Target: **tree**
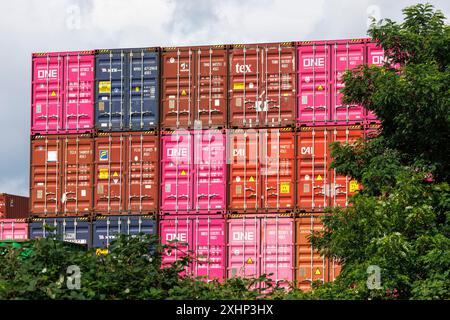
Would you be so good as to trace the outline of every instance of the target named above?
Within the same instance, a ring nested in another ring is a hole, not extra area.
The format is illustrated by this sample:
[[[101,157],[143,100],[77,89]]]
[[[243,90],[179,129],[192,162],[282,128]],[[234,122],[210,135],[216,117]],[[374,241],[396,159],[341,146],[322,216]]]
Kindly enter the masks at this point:
[[[335,208],[324,219],[325,231],[314,235],[311,240],[326,255],[340,259],[343,266],[341,274],[335,283],[317,289],[313,295],[326,296],[333,292],[348,298],[450,299],[450,201],[449,190],[450,84],[449,50],[450,42],[450,30],[442,13],[426,3],[404,8],[404,20],[401,24],[388,19],[372,24],[369,33],[386,52],[387,60],[384,66],[362,66],[344,74],[345,87],[343,91],[345,101],[360,104],[376,113],[381,122],[382,128],[379,135],[352,145],[332,145],[332,155],[335,159],[332,164],[338,173],[348,175],[362,182],[364,188],[352,198],[352,206],[346,209]]]

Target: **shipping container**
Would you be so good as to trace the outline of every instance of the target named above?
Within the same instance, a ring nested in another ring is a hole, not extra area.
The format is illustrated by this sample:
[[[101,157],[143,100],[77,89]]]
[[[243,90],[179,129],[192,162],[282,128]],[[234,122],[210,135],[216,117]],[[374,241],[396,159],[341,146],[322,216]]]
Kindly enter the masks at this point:
[[[300,216],[295,219],[295,224],[296,234],[295,238],[296,266],[295,271],[296,277],[296,283],[299,288],[303,290],[311,290],[313,281],[319,281],[323,283],[334,281],[340,271],[340,267],[336,259],[323,257],[317,249],[312,246],[310,239],[311,234],[314,232],[319,232],[323,230],[323,223],[320,215],[307,214]]]
[[[282,129],[239,129],[229,130],[229,152],[230,158],[229,175],[230,173],[228,208],[231,213],[247,212],[293,212],[295,208],[295,153],[296,147],[295,135],[290,127]]]
[[[8,194],[4,193],[0,193],[0,219],[16,219],[27,218],[29,215],[29,198],[21,196]]]
[[[226,208],[226,175],[227,171],[226,156],[226,136],[222,130],[211,129],[207,130],[187,130],[165,131],[161,138],[161,206],[162,214],[177,214],[181,212],[216,214],[222,214]]]
[[[195,123],[195,128],[226,128],[227,112],[227,61],[228,57],[227,50],[223,45],[212,46],[164,48],[162,55],[162,92],[162,105],[161,128],[168,129],[193,128]]]
[[[153,132],[101,133],[95,138],[95,180],[94,201],[94,213],[101,215],[130,214],[146,215],[155,213],[158,205],[158,167],[159,143],[158,136]]]
[[[296,87],[296,69],[295,64],[296,58],[295,47],[294,43],[277,43],[273,44],[234,45],[229,48],[229,128],[287,127],[295,125]]]
[[[56,134],[93,132],[94,126],[94,94],[93,90],[94,80],[94,51],[80,51],[78,52],[38,53],[34,53],[32,57],[32,101],[31,134]]]
[[[93,140],[90,135],[54,135],[52,136],[39,136],[31,141],[31,171],[30,194],[31,200],[30,215],[35,216],[45,217],[68,216],[85,216],[91,213],[93,206],[93,163],[94,147]]]
[[[93,236],[93,242],[92,244],[94,248],[108,248],[115,239],[117,238],[118,234],[133,235],[137,235],[141,233],[145,234],[154,235],[156,234],[156,220],[151,216],[99,216],[92,222]]]
[[[95,107],[96,128],[100,131],[140,131],[156,129],[158,127],[159,115],[159,50],[155,48],[142,48],[140,49],[107,49],[97,50],[95,57],[96,70],[95,75],[95,86],[96,90]]]
[[[367,56],[367,63],[370,67],[372,65],[379,66],[383,66],[386,62],[386,58],[384,54],[384,49],[379,46],[375,43],[370,41],[366,44]],[[371,123],[379,123],[379,121],[377,117],[373,111],[367,110],[366,118],[366,122]]]
[[[0,219],[0,240],[23,240],[28,239],[28,224],[25,219]]]
[[[237,215],[227,219],[227,250],[228,254],[227,271],[228,278],[239,277],[250,277],[257,278],[265,274],[273,281],[283,286],[287,286],[294,282],[294,234],[295,222],[294,218],[286,216],[270,215],[261,216],[255,215]]]
[[[331,126],[301,127],[300,131],[296,133],[297,145],[297,207],[300,212],[308,212],[312,211],[319,212],[330,206],[347,206],[349,197],[359,190],[359,183],[355,180],[336,174],[334,169],[330,169],[330,165],[332,161],[329,145],[334,142],[342,142],[352,143],[359,138],[363,138],[364,132],[362,126],[356,125],[352,126]]]
[[[171,246],[173,249],[166,249],[163,258],[163,266],[168,266],[189,254],[193,259],[182,274],[197,277],[203,277],[207,280],[211,280],[216,279],[221,280],[226,278],[226,247],[225,243],[226,239],[226,227],[224,218],[215,216],[191,216],[187,212],[176,216],[165,217],[159,221],[159,232],[162,244]]]
[[[29,224],[29,235],[30,239],[41,238],[45,238],[49,237],[63,241],[85,245],[91,248],[92,244],[92,225],[88,218],[82,217],[66,217],[62,218],[36,218],[31,220]]]

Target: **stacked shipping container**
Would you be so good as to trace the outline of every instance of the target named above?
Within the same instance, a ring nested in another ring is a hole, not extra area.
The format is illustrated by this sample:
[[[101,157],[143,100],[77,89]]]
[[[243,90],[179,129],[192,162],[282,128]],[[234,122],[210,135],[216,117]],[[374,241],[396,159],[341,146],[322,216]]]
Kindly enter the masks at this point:
[[[328,167],[332,161],[329,146],[332,142],[353,143],[362,137],[375,134],[379,126],[375,115],[358,105],[347,104],[342,101],[342,73],[361,64],[385,64],[383,51],[367,39],[351,40],[162,48],[120,49],[40,54],[33,54],[31,169],[30,185],[32,221],[29,228],[31,237],[48,236],[43,224],[53,225],[64,240],[87,244],[91,247],[108,247],[117,234],[158,233],[164,244],[179,243],[179,250],[165,252],[164,266],[189,252],[195,257],[183,274],[220,279],[236,276],[257,276],[272,272],[271,278],[286,285],[292,282],[307,290],[313,280],[332,281],[340,270],[337,263],[321,256],[309,243],[308,235],[323,228],[319,218],[328,206],[349,206],[349,197],[360,189],[358,181],[339,175]]]

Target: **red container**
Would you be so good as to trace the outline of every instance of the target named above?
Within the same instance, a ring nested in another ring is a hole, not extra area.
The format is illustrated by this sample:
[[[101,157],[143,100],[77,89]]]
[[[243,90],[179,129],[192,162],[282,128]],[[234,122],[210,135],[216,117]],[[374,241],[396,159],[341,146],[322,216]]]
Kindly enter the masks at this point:
[[[83,216],[91,214],[93,202],[93,166],[94,148],[93,139],[88,135],[55,135],[53,136],[40,136],[31,141],[31,180],[30,184],[31,204],[30,211],[32,216],[50,217],[55,216]]]
[[[226,178],[227,174],[226,155],[226,136],[222,130],[212,130],[165,131],[161,138],[161,214],[179,214],[183,212],[194,213],[223,214],[226,208]]]
[[[297,188],[297,208],[302,212],[312,212],[310,211],[322,212],[326,206],[347,206],[349,197],[359,190],[360,187],[358,182],[348,177],[337,175],[334,170],[329,169],[332,160],[329,147],[330,143],[335,141],[353,143],[355,140],[364,136],[364,131],[362,126],[353,126],[302,127],[297,134],[297,179],[298,183]]]
[[[27,218],[29,215],[29,199],[30,198],[16,195],[12,195],[4,193],[0,193],[0,219],[14,219]]]
[[[229,198],[228,208],[231,213],[248,212],[292,212],[295,207],[295,135],[289,127],[284,129],[237,129],[229,131],[229,141],[230,147],[229,152],[231,159],[230,165]]]
[[[94,96],[93,92],[94,84],[94,58],[93,51],[82,51],[78,52],[34,53],[32,59],[32,109],[31,134],[55,134],[92,132],[94,127]]]
[[[100,133],[95,139],[95,179],[94,202],[94,213],[101,215],[128,214],[154,214],[157,208],[158,194],[158,147],[159,141],[154,132],[130,132],[128,133]]]
[[[162,82],[162,104],[161,127],[165,129],[194,128],[194,122],[197,128],[224,128],[226,124],[227,96],[227,49],[223,46],[164,48],[162,56],[163,61]]]
[[[295,45],[291,43],[278,43],[274,44],[234,45],[230,48],[229,79],[230,83],[229,94],[229,127],[234,128],[284,127],[295,125],[296,81],[295,58]]]
[[[240,215],[227,219],[228,233],[228,260],[227,273],[229,278],[236,277],[252,277],[257,278],[264,274],[275,282],[279,282],[283,287],[294,281],[294,237],[295,223],[294,218],[271,215],[260,216],[256,215]]]
[[[28,223],[23,219],[0,219],[0,240],[24,240],[28,239]]]
[[[296,254],[295,277],[297,285],[301,290],[310,290],[313,281],[321,281],[322,283],[334,281],[340,271],[340,267],[336,260],[327,258],[321,256],[317,249],[312,246],[310,240],[310,236],[312,232],[323,231],[323,223],[321,220],[319,215],[308,214],[295,219],[295,228],[296,232],[295,241]]]
[[[225,278],[226,259],[225,248],[225,231],[226,233],[225,219],[215,216],[191,216],[186,213],[182,215],[169,217],[165,217],[159,221],[159,232],[162,244],[176,246],[176,249],[170,250],[166,250],[163,257],[163,266],[167,266],[180,259],[189,253],[193,259],[183,274],[196,277],[203,277],[207,280],[217,279],[221,280]]]

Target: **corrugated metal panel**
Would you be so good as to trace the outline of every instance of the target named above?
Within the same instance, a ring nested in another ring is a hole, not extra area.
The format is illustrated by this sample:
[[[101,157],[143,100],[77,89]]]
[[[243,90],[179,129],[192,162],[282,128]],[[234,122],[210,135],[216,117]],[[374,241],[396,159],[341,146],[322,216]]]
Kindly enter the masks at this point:
[[[293,126],[295,122],[296,77],[295,62],[295,46],[289,43],[285,44],[234,45],[230,50],[229,77],[230,84],[229,93],[229,126],[235,128],[280,127]]]
[[[90,221],[86,218],[73,218],[65,217],[63,218],[49,218],[33,219],[29,225],[30,239],[46,237],[50,237],[64,241],[86,245],[91,248],[92,242],[92,227]],[[53,232],[45,228],[45,224],[55,229]]]
[[[16,219],[27,218],[29,214],[29,198],[27,197],[12,195],[4,193],[0,193],[0,219]]]
[[[0,219],[0,240],[23,240],[28,239],[28,223],[23,219]]]

